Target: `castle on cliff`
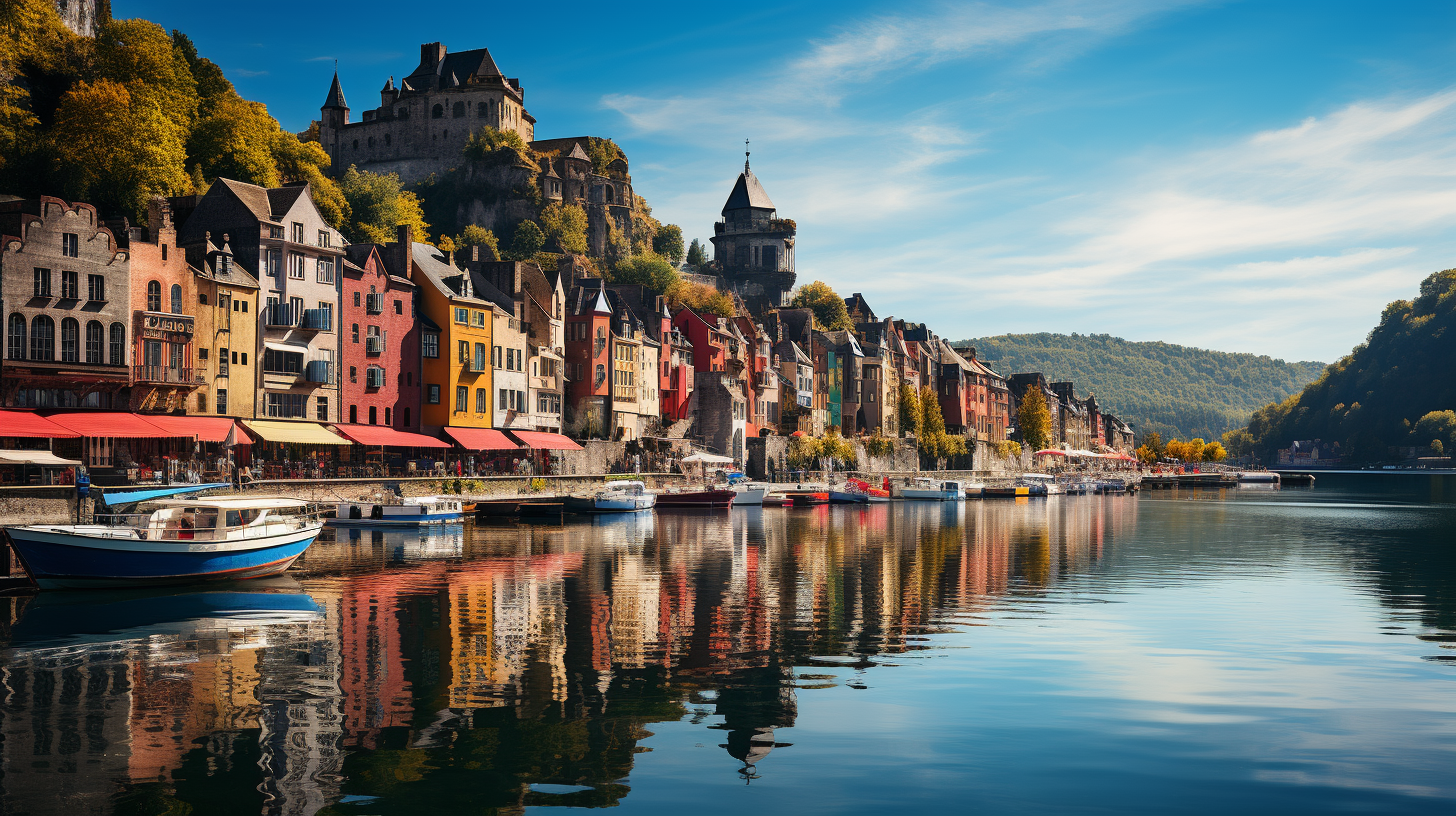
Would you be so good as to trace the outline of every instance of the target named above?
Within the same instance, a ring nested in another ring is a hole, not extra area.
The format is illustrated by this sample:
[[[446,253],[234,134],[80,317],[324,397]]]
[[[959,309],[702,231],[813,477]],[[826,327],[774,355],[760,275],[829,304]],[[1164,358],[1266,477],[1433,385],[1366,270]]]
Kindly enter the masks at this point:
[[[539,206],[521,191],[536,186],[542,206],[556,202],[583,207],[587,215],[589,252],[599,257],[607,254],[614,234],[630,248],[633,235],[632,215],[637,205],[625,156],[614,156],[598,168],[590,155],[591,136],[535,140],[536,119],[526,110],[521,80],[505,76],[486,48],[450,54],[444,43],[421,44],[419,64],[396,85],[392,75],[380,91],[380,106],[363,111],[361,121],[354,121],[336,72],[318,120],[318,140],[332,160],[331,172],[341,176],[350,166],[376,173],[396,173],[407,186],[462,167],[462,153],[471,134],[487,127],[518,134],[536,159],[536,167],[510,166],[468,169],[463,182],[469,194],[462,196],[455,217],[461,225],[473,223],[502,232],[539,213]]]

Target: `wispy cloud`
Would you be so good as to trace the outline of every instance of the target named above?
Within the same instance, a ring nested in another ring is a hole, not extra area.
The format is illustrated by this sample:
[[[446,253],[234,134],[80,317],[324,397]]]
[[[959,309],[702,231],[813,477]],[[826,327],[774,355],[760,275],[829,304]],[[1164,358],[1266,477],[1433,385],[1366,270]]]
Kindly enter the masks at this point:
[[[318,56],[306,59],[305,62],[333,62],[337,60],[337,57],[325,55],[326,56]]]
[[[263,70],[235,69],[231,72],[238,76],[249,78],[268,75],[269,71]]]

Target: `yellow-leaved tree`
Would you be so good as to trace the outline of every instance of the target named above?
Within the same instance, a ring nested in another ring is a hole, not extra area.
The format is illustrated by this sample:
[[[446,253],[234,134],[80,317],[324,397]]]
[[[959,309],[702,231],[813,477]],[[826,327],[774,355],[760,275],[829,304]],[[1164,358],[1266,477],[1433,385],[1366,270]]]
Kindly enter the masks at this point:
[[[1022,398],[1018,411],[1018,427],[1023,440],[1033,452],[1045,449],[1051,440],[1051,428],[1050,413],[1041,390],[1034,385],[1029,385]]]
[[[93,83],[81,82],[63,96],[50,134],[54,152],[63,167],[67,196],[95,204],[103,212],[142,213],[150,196],[191,188],[184,166],[185,154],[181,131],[173,125],[154,96],[134,97],[124,85],[104,78]]]

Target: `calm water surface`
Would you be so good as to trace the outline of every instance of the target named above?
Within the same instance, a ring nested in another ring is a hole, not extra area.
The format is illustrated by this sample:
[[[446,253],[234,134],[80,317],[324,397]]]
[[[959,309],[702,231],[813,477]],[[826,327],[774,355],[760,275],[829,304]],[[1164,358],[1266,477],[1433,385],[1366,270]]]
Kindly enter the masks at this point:
[[[606,518],[561,526],[471,525],[420,532],[340,531],[315,545],[286,578],[176,594],[51,593],[10,602],[0,676],[0,813],[318,814],[513,813],[555,807],[619,807],[623,813],[882,813],[902,811],[1002,813],[1453,813],[1456,797],[1456,484],[1433,477],[1329,477],[1316,488],[1076,497],[1021,503],[911,504]]]

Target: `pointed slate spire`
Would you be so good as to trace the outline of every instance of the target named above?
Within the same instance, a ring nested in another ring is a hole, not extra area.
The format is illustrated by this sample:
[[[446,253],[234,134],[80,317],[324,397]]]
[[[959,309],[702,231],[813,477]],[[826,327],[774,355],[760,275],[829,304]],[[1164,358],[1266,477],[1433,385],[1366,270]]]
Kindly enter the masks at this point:
[[[322,107],[326,109],[332,108],[347,109],[348,107],[345,101],[338,75],[336,70],[334,74],[329,92],[326,101]]]
[[[610,315],[612,311],[605,294],[605,287],[603,286],[598,289],[596,300],[592,307],[593,313],[600,313]]]

